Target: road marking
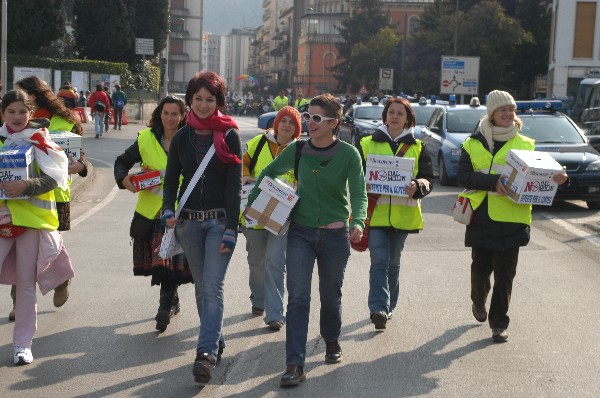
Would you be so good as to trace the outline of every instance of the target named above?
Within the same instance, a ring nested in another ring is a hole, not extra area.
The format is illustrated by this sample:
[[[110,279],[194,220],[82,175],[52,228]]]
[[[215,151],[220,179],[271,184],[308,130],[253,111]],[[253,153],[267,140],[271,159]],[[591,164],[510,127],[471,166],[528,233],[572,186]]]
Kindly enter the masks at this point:
[[[75,219],[71,224],[72,229],[82,222],[84,221],[103,208],[111,202],[119,191],[119,188],[116,184],[109,193],[102,201],[82,215]],[[108,162],[98,159],[88,157],[89,160],[93,160],[94,162],[98,162],[110,167],[114,165]]]
[[[587,241],[597,247],[600,247],[600,238],[595,235],[591,233],[581,229],[568,222],[558,218],[548,213],[542,213],[537,213],[541,216],[553,222],[575,235]]]

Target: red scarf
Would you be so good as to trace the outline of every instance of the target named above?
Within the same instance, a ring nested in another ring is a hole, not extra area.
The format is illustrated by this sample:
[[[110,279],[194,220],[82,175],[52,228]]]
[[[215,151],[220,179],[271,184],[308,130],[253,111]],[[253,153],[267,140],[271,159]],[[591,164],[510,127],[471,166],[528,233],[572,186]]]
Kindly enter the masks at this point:
[[[218,157],[224,164],[241,164],[241,159],[235,154],[231,153],[229,148],[225,140],[225,132],[230,129],[238,129],[238,126],[230,116],[221,114],[217,109],[210,118],[203,119],[199,118],[193,111],[190,111],[187,116],[187,125],[196,130],[211,130],[213,133],[213,142]]]
[[[34,112],[32,116],[32,118],[45,118],[49,120],[51,119],[52,115],[52,113],[48,110],[44,108],[40,108]]]

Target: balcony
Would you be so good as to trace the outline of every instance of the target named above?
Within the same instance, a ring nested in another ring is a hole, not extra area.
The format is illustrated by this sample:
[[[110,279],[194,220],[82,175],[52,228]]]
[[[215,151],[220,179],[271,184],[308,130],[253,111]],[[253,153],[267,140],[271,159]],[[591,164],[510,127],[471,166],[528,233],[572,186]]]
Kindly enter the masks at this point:
[[[171,31],[169,35],[170,38],[178,39],[182,39],[189,38],[190,34],[189,31],[185,30],[180,30],[176,31]]]
[[[169,60],[174,61],[188,61],[190,58],[188,53],[170,53],[169,56]]]
[[[189,13],[189,9],[185,8],[175,8],[171,7],[170,10],[170,15],[174,17],[175,16],[180,16],[184,17],[189,16],[190,12]]]

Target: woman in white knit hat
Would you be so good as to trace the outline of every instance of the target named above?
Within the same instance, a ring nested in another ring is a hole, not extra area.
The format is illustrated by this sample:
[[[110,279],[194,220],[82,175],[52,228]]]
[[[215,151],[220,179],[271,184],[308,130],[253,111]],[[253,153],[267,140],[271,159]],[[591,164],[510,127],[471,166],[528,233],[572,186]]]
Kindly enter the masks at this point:
[[[485,322],[487,318],[492,332],[492,339],[496,342],[506,342],[508,338],[507,329],[510,321],[508,313],[513,281],[516,271],[520,247],[529,244],[532,205],[515,203],[506,196],[508,192],[504,184],[508,176],[499,174],[505,164],[505,157],[511,149],[535,150],[534,140],[519,134],[523,122],[515,114],[516,103],[511,95],[504,91],[494,90],[489,93],[487,103],[487,115],[482,118],[479,129],[462,144],[463,148],[458,168],[457,183],[468,190],[459,195],[469,198],[474,211],[472,220],[466,228],[465,245],[472,248],[471,287],[472,313],[477,321]],[[493,271],[494,283],[489,311],[489,316],[486,310],[486,300],[491,287],[490,278]],[[554,176],[554,181],[560,184],[567,182],[568,175],[564,172]]]

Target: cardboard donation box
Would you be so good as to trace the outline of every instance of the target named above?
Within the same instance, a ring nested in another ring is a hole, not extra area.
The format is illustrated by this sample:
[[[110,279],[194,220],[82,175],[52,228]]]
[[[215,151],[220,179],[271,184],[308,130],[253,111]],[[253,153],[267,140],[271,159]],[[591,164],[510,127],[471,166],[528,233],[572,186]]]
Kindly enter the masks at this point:
[[[247,205],[248,199],[248,197],[252,191],[255,186],[255,184],[247,184],[242,186],[241,198],[240,207],[240,211],[243,213]],[[250,228],[255,226],[259,224],[254,220],[244,219],[244,220],[246,227]]]
[[[156,170],[148,171],[137,173],[131,177],[131,181],[137,191],[139,191],[153,188],[157,186],[161,185],[160,171]]]
[[[81,136],[70,132],[64,131],[50,131],[50,136],[53,141],[64,151],[67,156],[71,156],[76,159],[80,159],[81,141]]]
[[[373,193],[387,195],[408,197],[404,189],[411,181],[413,173],[415,158],[406,158],[395,156],[387,156],[370,154],[367,156],[365,178],[368,193]]]
[[[31,144],[24,146],[5,146],[0,148],[0,182],[8,182],[28,179],[34,176],[33,163],[33,152]],[[0,199],[24,199],[29,197],[24,195],[9,198],[6,194],[3,189],[0,189]]]
[[[517,203],[521,204],[544,205],[551,206],[559,185],[553,181],[551,177],[563,171],[562,166],[547,153],[534,151],[520,150],[512,150],[507,154],[506,163],[503,173],[509,176],[505,184],[508,191],[508,197]]]
[[[276,235],[284,234],[287,230],[289,225],[289,217],[293,208],[297,202],[299,198],[298,194],[290,187],[283,182],[277,179],[272,179],[268,177],[264,177],[259,186],[261,192],[251,206],[246,212],[246,217],[255,221],[260,225],[264,226],[268,231]]]

